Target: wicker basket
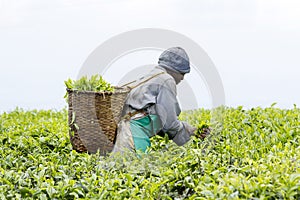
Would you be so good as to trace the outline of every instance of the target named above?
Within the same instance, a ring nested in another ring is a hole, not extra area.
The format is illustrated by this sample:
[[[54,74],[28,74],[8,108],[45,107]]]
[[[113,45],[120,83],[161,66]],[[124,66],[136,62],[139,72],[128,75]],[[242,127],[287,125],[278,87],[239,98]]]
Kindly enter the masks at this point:
[[[107,153],[112,151],[116,136],[117,125],[120,119],[125,99],[130,89],[125,87],[123,88],[115,87],[114,92],[103,92],[81,91],[76,91],[67,89],[68,95],[68,102],[69,106],[68,113],[68,120],[70,129],[69,131],[71,143],[74,149],[79,152],[95,153],[99,150],[101,155],[106,155]]]

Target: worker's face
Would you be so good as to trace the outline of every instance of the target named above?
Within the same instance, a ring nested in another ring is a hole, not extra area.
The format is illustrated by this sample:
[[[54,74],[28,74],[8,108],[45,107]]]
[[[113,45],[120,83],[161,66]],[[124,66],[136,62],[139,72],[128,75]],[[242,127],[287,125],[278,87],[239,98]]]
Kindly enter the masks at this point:
[[[166,69],[167,73],[171,75],[174,79],[176,83],[177,84],[179,84],[184,78],[185,73],[184,75],[184,73],[176,72],[172,70]]]
[[[178,84],[184,79],[184,75],[186,74],[178,73],[174,73],[174,76],[173,76],[177,85]]]

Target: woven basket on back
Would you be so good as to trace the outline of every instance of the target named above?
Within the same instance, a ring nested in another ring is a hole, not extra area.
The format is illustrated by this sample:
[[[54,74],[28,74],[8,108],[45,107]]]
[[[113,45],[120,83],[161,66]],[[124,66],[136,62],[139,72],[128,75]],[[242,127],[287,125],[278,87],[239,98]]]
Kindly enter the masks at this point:
[[[125,99],[130,90],[129,88],[123,88],[115,87],[114,92],[103,92],[81,91],[76,91],[67,89],[68,95],[68,102],[69,106],[68,111],[68,119],[70,130],[70,138],[73,148],[74,149],[79,152],[84,152],[95,153],[99,150],[101,155],[106,155],[107,153],[112,151],[116,135],[117,123],[119,122]]]

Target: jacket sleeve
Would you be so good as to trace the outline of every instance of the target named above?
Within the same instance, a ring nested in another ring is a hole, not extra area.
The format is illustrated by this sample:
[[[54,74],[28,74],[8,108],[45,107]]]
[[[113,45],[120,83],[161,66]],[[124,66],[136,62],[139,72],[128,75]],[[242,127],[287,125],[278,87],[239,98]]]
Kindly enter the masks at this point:
[[[176,84],[174,80],[173,79],[169,79],[164,82],[164,84],[160,87],[156,101],[156,112],[159,117],[160,117],[162,124],[162,131],[168,134],[169,138],[173,140],[176,144],[180,146],[183,145],[190,140],[190,133],[186,130],[189,130],[187,128],[188,124],[180,121],[177,118],[181,111],[176,97]]]

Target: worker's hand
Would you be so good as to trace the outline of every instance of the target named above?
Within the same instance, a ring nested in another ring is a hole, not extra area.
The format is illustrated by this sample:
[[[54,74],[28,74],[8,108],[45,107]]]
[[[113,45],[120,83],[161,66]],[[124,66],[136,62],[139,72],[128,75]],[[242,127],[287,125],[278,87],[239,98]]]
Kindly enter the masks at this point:
[[[190,136],[195,135],[195,131],[198,129],[190,125],[186,122],[183,122],[183,124],[186,130],[189,134]]]
[[[205,127],[200,130],[198,130],[197,137],[201,138],[202,139],[206,138],[209,134],[210,136],[211,128],[209,127]]]

